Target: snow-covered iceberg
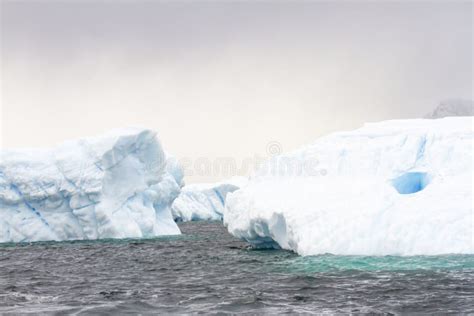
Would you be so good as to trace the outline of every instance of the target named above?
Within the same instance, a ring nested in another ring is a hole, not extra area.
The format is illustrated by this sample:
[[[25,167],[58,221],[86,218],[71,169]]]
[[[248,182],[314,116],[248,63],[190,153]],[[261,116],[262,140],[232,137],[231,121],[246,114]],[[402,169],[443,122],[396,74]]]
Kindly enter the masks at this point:
[[[179,222],[207,220],[222,220],[222,216],[224,209],[225,202],[227,194],[236,190],[245,185],[247,181],[247,178],[241,177],[233,177],[231,179],[215,183],[208,183],[190,184],[183,187],[179,196],[173,201],[172,210],[173,218]]]
[[[164,152],[161,145],[153,131],[137,128],[114,130],[100,137],[81,139],[67,142],[51,149],[37,149],[5,150],[1,152],[0,161],[0,242],[13,242],[112,238],[146,237],[181,234],[171,215],[171,203],[179,195],[183,174],[175,160]]]
[[[352,255],[430,255],[452,253],[474,253],[473,178],[473,117],[450,117],[436,120],[423,119],[387,121],[368,124],[354,131],[337,133],[321,138],[313,144],[294,152],[271,159],[253,176],[245,187],[227,196],[224,222],[230,233],[260,247],[279,247],[292,250],[302,255],[313,255],[325,253]]]

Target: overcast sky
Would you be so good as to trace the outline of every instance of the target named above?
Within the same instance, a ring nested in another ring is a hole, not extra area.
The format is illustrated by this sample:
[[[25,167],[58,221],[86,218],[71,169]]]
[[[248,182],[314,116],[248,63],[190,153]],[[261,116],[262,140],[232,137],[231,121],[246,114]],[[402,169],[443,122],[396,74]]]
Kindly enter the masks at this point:
[[[419,117],[432,110],[441,100],[454,97],[472,99],[473,87],[473,6],[471,2],[331,2],[219,2],[95,1],[1,1],[1,138],[3,147],[50,146],[66,139],[97,134],[114,127],[137,125],[157,130],[166,149],[177,157],[187,159],[229,157],[237,160],[266,154],[268,143],[277,142],[283,151],[294,149],[332,131],[355,128],[367,121]],[[219,179],[221,175],[199,176],[189,177],[190,182]]]

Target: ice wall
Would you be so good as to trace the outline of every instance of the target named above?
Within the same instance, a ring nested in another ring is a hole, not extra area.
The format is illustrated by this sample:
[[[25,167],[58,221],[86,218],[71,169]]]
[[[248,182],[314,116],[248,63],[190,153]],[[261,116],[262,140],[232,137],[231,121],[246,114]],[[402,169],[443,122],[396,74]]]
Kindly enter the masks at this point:
[[[236,190],[244,186],[247,182],[247,178],[241,177],[233,177],[233,178],[217,183],[189,184],[183,187],[180,194],[173,203],[172,208],[172,212],[173,216],[176,221],[189,221],[212,220],[222,220],[222,215],[224,211],[224,207],[227,194]]]
[[[146,129],[130,128],[114,130],[100,137],[79,139],[67,142],[55,148],[49,149],[37,149],[5,150],[1,152],[0,167],[0,242],[11,242],[138,237],[181,234],[171,215],[170,206],[179,193],[182,185],[182,173],[175,160],[164,152],[154,132]]]
[[[271,159],[251,179],[246,187],[228,195],[224,215],[224,222],[230,233],[247,241],[258,247],[279,247],[292,250],[302,255],[312,255],[326,253],[350,255],[428,255],[454,253],[474,253],[473,214],[473,117],[450,117],[436,120],[421,119],[388,121],[368,124],[358,130],[337,133],[321,138],[313,144],[294,152]]]

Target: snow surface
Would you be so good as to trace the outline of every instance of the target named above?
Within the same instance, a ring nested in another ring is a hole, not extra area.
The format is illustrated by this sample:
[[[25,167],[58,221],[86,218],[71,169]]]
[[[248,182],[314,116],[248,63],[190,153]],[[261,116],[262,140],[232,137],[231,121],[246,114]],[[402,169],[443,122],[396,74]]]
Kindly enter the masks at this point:
[[[431,112],[426,115],[425,118],[429,118],[433,119],[454,116],[474,116],[474,102],[471,100],[453,99],[451,100],[446,100],[441,102],[438,107]]]
[[[51,149],[36,149],[6,150],[1,152],[0,167],[0,242],[14,242],[112,238],[145,237],[181,234],[171,215],[170,206],[179,193],[183,175],[175,160],[164,152],[154,132],[146,129],[130,128],[114,130],[100,137],[80,139],[68,142]]]
[[[224,222],[230,233],[247,241],[258,247],[279,247],[295,251],[301,255],[313,255],[327,253],[346,255],[429,255],[453,253],[474,254],[473,177],[473,117],[450,117],[436,120],[423,119],[387,121],[368,124],[354,131],[337,133],[321,138],[313,144],[294,152],[271,159],[253,176],[245,187],[228,195],[224,215]]]
[[[236,190],[244,186],[247,182],[247,178],[241,177],[233,177],[233,178],[217,183],[190,184],[183,187],[180,194],[173,203],[172,210],[173,218],[177,221],[189,221],[212,220],[222,220],[222,216],[224,209],[225,202],[227,194]]]

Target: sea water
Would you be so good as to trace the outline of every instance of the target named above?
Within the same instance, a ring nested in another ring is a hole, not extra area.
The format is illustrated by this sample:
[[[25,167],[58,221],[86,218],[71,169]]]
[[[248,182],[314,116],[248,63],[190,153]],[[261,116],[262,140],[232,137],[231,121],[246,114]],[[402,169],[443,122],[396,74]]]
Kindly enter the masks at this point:
[[[193,222],[179,224],[184,235],[143,240],[136,239],[62,242],[45,242],[26,244],[0,244],[0,312],[43,313],[65,312],[78,314],[132,312],[183,313],[245,313],[352,312],[357,313],[378,312],[395,313],[474,312],[474,255],[458,255],[402,257],[391,256],[377,257],[324,255],[303,257],[281,250],[252,250],[247,244],[232,237],[219,222]]]

